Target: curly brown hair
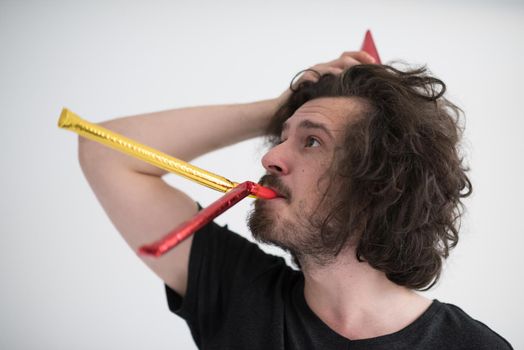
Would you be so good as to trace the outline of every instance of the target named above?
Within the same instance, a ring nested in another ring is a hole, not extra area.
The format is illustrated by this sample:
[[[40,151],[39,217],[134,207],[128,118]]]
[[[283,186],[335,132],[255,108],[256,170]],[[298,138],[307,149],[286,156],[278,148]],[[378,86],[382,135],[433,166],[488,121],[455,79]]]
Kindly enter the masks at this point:
[[[356,258],[383,272],[394,283],[413,289],[426,290],[432,287],[440,277],[443,261],[458,241],[460,221],[464,208],[461,199],[470,195],[472,187],[458,146],[463,130],[460,122],[462,111],[444,97],[446,86],[442,81],[430,75],[425,67],[403,71],[387,65],[356,65],[339,75],[327,74],[321,76],[317,82],[305,81],[295,88],[291,96],[273,117],[267,131],[270,143],[274,144],[279,141],[283,123],[302,105],[310,100],[322,97],[339,97],[358,98],[365,103],[365,113],[346,128],[344,144],[335,156],[330,177],[337,175],[344,179],[343,183],[331,181],[330,190],[337,194],[335,202],[330,197],[330,211],[321,225],[320,232],[324,245],[338,255],[349,242],[355,243]],[[337,230],[328,229],[335,222]]]

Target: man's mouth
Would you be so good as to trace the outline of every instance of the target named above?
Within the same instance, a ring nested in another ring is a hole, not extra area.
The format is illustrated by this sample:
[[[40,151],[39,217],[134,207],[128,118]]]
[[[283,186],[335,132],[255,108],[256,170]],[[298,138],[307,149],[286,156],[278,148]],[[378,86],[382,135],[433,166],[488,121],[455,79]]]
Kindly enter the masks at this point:
[[[274,191],[277,195],[276,199],[277,198],[286,199],[288,198],[280,192],[279,191],[279,190],[275,188],[270,186],[265,186],[267,187]]]
[[[290,198],[289,191],[285,185],[280,181],[280,179],[273,175],[265,175],[260,179],[259,184],[272,190],[277,193],[277,198],[285,199],[288,203]]]

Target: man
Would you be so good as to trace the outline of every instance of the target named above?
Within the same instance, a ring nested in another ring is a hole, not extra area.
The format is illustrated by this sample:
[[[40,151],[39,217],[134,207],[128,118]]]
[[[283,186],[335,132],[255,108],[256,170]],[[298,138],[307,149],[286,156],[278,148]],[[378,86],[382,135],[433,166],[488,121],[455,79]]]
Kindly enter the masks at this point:
[[[462,197],[469,195],[471,187],[457,149],[460,136],[457,108],[443,97],[445,86],[440,80],[428,76],[423,69],[405,72],[378,65],[365,52],[349,52],[333,61],[314,66],[278,98],[249,104],[187,108],[118,119],[102,123],[107,127],[186,161],[224,146],[266,134],[274,145],[261,160],[267,172],[260,182],[280,193],[279,199],[257,200],[248,224],[258,240],[275,244],[290,251],[301,271],[288,268],[282,259],[265,254],[257,246],[213,222],[160,259],[143,258],[144,262],[165,282],[170,310],[186,319],[198,347],[206,349],[511,349],[505,340],[455,306],[429,300],[414,291],[430,288],[440,276],[442,262],[457,242]],[[164,171],[80,138],[80,161],[86,177],[110,218],[132,248],[156,239],[197,212],[198,205],[184,194],[162,182]]]

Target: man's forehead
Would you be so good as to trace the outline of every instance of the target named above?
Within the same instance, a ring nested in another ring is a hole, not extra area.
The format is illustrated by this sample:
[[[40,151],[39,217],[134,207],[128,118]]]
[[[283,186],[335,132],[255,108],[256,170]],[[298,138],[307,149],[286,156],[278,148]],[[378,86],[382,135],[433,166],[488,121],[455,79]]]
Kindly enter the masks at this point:
[[[340,97],[326,97],[310,100],[297,109],[293,115],[284,123],[283,130],[287,129],[292,124],[298,124],[302,120],[306,118],[318,123],[324,124],[328,127],[337,129],[340,127],[352,122],[356,121],[363,110],[363,102],[356,98]]]

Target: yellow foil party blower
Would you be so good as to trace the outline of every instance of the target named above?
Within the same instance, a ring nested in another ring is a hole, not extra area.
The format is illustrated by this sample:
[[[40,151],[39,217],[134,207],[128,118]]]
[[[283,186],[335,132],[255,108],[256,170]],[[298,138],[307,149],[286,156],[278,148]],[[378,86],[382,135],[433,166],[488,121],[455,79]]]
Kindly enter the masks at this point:
[[[70,110],[64,108],[61,113],[58,123],[58,127],[75,132],[81,136],[100,143],[104,145],[147,162],[166,171],[178,174],[186,178],[213,189],[223,192],[230,190],[238,184],[220,176],[197,167],[152,148],[141,144],[137,142],[103,127],[89,122],[81,118]]]

